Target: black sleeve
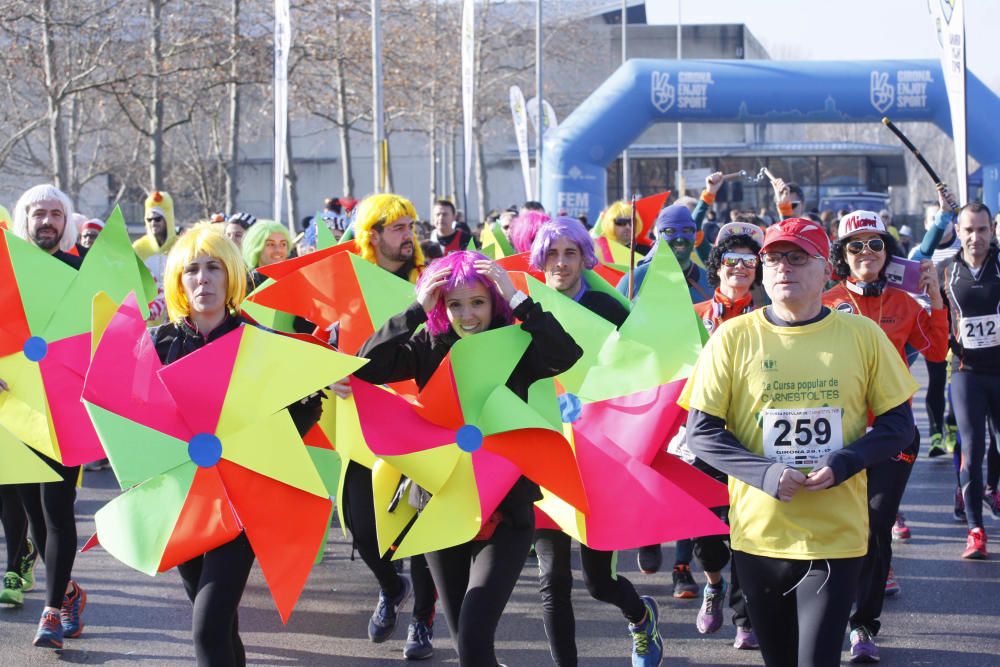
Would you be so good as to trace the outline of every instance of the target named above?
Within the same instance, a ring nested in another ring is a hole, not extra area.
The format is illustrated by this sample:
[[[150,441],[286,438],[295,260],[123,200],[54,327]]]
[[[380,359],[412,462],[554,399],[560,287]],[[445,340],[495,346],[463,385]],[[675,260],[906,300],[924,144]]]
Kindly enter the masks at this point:
[[[909,401],[904,403],[876,417],[870,431],[849,445],[826,456],[817,463],[815,470],[828,465],[834,472],[834,485],[839,484],[866,468],[888,459],[908,447],[913,441],[915,434],[914,419]]]
[[[418,373],[420,354],[418,348],[424,344],[424,340],[414,340],[414,334],[419,326],[428,320],[426,313],[420,303],[414,302],[410,307],[385,322],[359,349],[357,356],[369,359],[368,363],[353,373],[358,378],[373,384],[381,384],[414,378]]]
[[[522,322],[521,327],[533,337],[512,375],[523,373],[527,381],[526,386],[539,379],[552,377],[569,369],[579,360],[583,353],[581,349],[551,313],[544,311],[541,306],[528,297],[514,309],[514,315]]]
[[[618,301],[613,297],[602,292],[592,290],[588,290],[581,299],[580,304],[584,306],[599,316],[612,323],[618,328],[622,327],[630,312]]]
[[[319,420],[322,415],[322,399],[327,395],[323,392],[319,392],[287,406],[288,411],[300,437],[303,437]]]
[[[687,446],[697,457],[718,470],[745,483],[761,490],[774,498],[778,498],[778,486],[781,475],[787,466],[751,452],[743,445],[733,433],[727,430],[723,419],[696,409],[690,409],[686,428]]]

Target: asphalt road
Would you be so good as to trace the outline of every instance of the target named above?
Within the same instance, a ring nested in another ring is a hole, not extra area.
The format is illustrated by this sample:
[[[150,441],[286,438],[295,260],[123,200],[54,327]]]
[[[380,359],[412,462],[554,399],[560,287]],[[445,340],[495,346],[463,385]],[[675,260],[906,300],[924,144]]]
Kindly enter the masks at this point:
[[[990,545],[998,555],[985,562],[962,561],[959,557],[967,531],[952,520],[951,507],[954,479],[950,459],[927,460],[925,442],[902,504],[914,537],[897,547],[894,562],[903,593],[887,601],[879,641],[884,665],[971,667],[1000,666],[1000,546]],[[78,556],[73,576],[88,590],[84,635],[59,652],[31,647],[30,643],[43,605],[40,589],[28,594],[23,609],[0,608],[0,664],[13,666],[60,663],[177,665],[194,663],[189,637],[191,611],[175,571],[151,578],[128,569],[99,549]],[[393,639],[377,646],[366,639],[366,623],[376,601],[377,587],[360,559],[351,560],[350,545],[337,530],[332,531],[324,562],[315,568],[288,626],[282,626],[258,568],[254,569],[239,615],[250,664],[370,667],[399,665],[408,617],[405,613]],[[620,554],[620,572],[631,579],[641,593],[654,595],[661,605],[661,629],[667,639],[665,665],[762,665],[759,653],[733,650],[734,629],[727,623],[717,635],[700,636],[693,625],[700,600],[679,601],[670,597],[670,572],[644,576],[636,571],[635,551]],[[497,656],[511,667],[552,665],[541,623],[535,563],[529,560],[502,620],[497,637]],[[628,665],[630,642],[624,621],[614,608],[591,600],[582,585],[577,564],[574,598],[581,666]],[[116,489],[111,471],[88,474],[78,499],[77,512],[81,542],[92,533],[94,512],[114,495]],[[458,664],[443,617],[436,623],[435,655],[426,665]],[[915,407],[923,434],[927,432],[921,392]],[[1000,521],[987,519],[987,532],[1000,535]],[[923,363],[918,361],[913,370],[923,380]],[[671,563],[672,549],[665,548],[665,562]]]

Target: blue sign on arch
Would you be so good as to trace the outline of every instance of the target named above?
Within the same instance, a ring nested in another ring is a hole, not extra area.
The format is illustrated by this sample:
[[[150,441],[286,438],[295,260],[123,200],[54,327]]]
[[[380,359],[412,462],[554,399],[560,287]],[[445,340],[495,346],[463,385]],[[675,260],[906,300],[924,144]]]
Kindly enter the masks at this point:
[[[829,61],[662,60],[636,59],[627,61],[558,126],[546,142],[543,158],[543,203],[549,211],[564,209],[572,215],[585,214],[594,221],[606,204],[607,166],[652,123],[681,121],[707,123],[757,122],[774,123],[879,122],[886,114],[895,121],[929,121],[951,134],[949,106],[938,60]],[[968,146],[970,154],[983,164],[984,200],[995,212],[1000,204],[1000,107],[1000,99],[970,72],[967,83]],[[942,174],[947,181],[955,176]]]

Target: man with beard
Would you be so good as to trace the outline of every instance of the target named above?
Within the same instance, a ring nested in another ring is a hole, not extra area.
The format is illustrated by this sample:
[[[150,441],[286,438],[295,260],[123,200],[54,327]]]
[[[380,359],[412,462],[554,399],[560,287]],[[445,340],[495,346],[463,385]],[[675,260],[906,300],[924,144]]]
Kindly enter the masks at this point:
[[[64,637],[78,638],[83,630],[81,615],[86,603],[86,593],[71,577],[77,546],[77,537],[74,504],[76,495],[75,488],[81,466],[64,466],[59,462],[38,454],[60,476],[58,481],[45,483],[0,485],[3,527],[8,544],[8,563],[2,599],[18,603],[22,586],[26,583],[38,554],[42,554],[45,566],[46,599],[33,645],[41,647],[62,649]],[[77,227],[70,223],[73,213],[72,203],[68,196],[52,185],[38,185],[25,192],[16,203],[13,230],[15,234],[78,271],[83,259],[69,253],[77,239]],[[26,540],[27,524],[30,524],[32,537],[38,551],[32,549]],[[0,377],[0,393],[9,390],[8,386]]]
[[[433,654],[433,625],[437,593],[424,555],[414,556],[409,560],[412,579],[399,575],[389,557],[383,557],[378,546],[375,521],[371,469],[351,460],[344,471],[343,505],[345,520],[359,554],[378,581],[380,589],[378,603],[368,623],[368,634],[371,642],[382,643],[390,638],[396,625],[399,610],[413,590],[414,599],[413,612],[403,653],[406,659],[426,659]],[[414,230],[415,209],[409,200],[394,194],[378,194],[366,198],[359,206],[354,224],[355,242],[361,257],[414,284],[424,268],[425,260]],[[335,393],[343,399],[351,394],[346,380],[333,385]]]
[[[157,284],[157,297],[150,305],[150,323],[158,323],[165,311],[162,281],[165,269],[167,255],[176,240],[173,200],[168,193],[161,191],[154,191],[146,199],[144,205],[144,216],[147,233],[133,243],[134,250],[147,267]]]

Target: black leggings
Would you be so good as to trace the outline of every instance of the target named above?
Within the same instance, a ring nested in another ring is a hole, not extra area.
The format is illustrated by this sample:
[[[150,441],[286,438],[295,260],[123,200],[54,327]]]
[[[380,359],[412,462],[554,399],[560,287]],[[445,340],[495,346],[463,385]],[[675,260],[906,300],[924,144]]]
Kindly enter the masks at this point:
[[[391,555],[382,556],[379,550],[375,520],[371,470],[351,460],[346,469],[343,497],[343,509],[347,529],[351,532],[354,546],[370,570],[375,576],[382,591],[391,598],[396,598],[402,590],[403,581],[390,559]],[[433,624],[437,594],[424,554],[410,558],[411,577],[414,597],[413,618],[429,625]]]
[[[77,550],[77,535],[74,506],[76,495],[76,483],[79,477],[80,466],[66,467],[46,457],[41,457],[62,479],[57,482],[14,485],[27,516],[31,536],[46,566],[46,606],[58,609],[62,604],[71,576]]]
[[[985,452],[987,418],[1000,423],[1000,375],[979,374],[965,371],[955,371],[952,375],[953,406],[956,412],[961,441],[961,461],[959,481],[964,499],[969,530],[983,526],[982,508],[983,486],[983,460]]]
[[[571,552],[572,538],[561,531],[550,529],[535,530],[534,542],[539,568],[539,589],[541,594],[544,626],[553,660],[560,667],[576,666],[577,654],[575,640],[575,622],[571,599],[571,591],[573,583],[571,568]],[[590,595],[595,599],[618,607],[628,621],[634,624],[641,622],[645,614],[645,607],[630,581],[616,574],[616,552],[595,550],[581,544],[581,563],[584,582]]]
[[[864,557],[810,561],[763,557],[734,550],[733,561],[738,571],[748,609],[765,663],[768,667],[839,667],[841,663],[841,648]]]
[[[529,512],[530,520],[524,525],[514,526],[504,521],[500,522],[489,540],[474,541],[426,554],[426,558],[441,598],[445,615],[462,667],[496,667],[497,663],[494,647],[496,629],[505,607],[513,591],[530,549],[534,532],[533,515]]]
[[[7,553],[7,562],[6,571],[18,571],[20,559],[26,554],[27,546],[26,540],[28,527],[27,516],[15,485],[0,485],[0,516],[5,538]]]
[[[179,565],[178,569],[187,595],[193,604],[192,632],[198,665],[205,667],[242,667],[246,665],[245,650],[238,633],[238,607],[248,579],[255,555],[244,532],[237,538],[202,555]]]
[[[879,617],[882,611],[885,594],[885,584],[891,563],[892,551],[892,529],[914,462],[919,450],[919,434],[917,434],[912,445],[894,458],[878,463],[867,469],[868,506],[869,510],[869,543],[868,552],[864,559],[859,581],[856,610],[849,620],[851,629],[864,625],[874,635],[878,634],[880,627]]]
[[[947,361],[933,362],[925,359],[928,376],[928,383],[925,396],[925,400],[928,417],[930,434],[942,434],[944,426],[945,394],[947,379]]]
[[[728,536],[722,535],[709,535],[694,538],[694,555],[705,572],[721,572],[730,560],[730,550],[728,544]],[[732,622],[736,626],[749,630],[752,626],[740,586],[738,575],[735,566],[731,570],[729,594],[729,604],[733,611]],[[712,510],[728,524],[728,507]]]

